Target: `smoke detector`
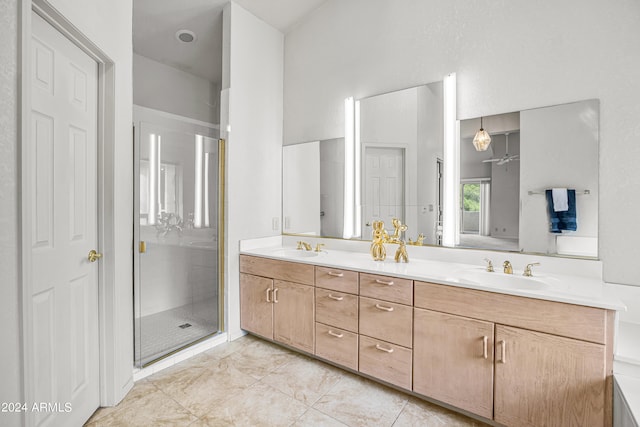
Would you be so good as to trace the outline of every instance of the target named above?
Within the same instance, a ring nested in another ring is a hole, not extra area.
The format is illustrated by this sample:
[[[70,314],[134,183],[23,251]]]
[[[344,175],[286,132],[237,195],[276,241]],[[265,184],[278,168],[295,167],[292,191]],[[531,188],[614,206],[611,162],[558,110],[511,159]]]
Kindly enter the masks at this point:
[[[190,30],[186,30],[182,29],[183,30],[178,30],[176,33],[176,37],[178,41],[185,43],[190,43],[195,41],[196,39],[196,34]]]

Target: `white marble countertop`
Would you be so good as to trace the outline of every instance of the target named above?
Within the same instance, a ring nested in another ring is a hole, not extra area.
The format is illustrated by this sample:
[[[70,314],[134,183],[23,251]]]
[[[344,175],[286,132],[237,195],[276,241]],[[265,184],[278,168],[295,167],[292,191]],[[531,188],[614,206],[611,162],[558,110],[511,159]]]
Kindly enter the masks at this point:
[[[607,285],[597,278],[547,273],[540,269],[534,268],[534,277],[524,279],[522,270],[514,269],[514,275],[503,274],[501,265],[495,265],[495,273],[487,273],[483,266],[464,263],[412,258],[409,263],[396,263],[393,257],[394,245],[387,249],[388,253],[386,261],[374,261],[369,253],[355,252],[333,249],[316,253],[295,250],[295,246],[288,246],[269,241],[264,247],[256,244],[241,245],[241,254],[291,261],[329,267],[354,270],[362,272],[399,277],[447,285],[565,303],[615,310],[626,310],[625,305],[607,289]]]

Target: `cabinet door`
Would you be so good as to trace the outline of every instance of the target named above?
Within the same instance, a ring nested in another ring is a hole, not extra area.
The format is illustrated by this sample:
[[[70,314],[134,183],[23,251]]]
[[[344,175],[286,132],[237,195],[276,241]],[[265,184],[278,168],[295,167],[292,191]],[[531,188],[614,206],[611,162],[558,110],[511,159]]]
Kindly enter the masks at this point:
[[[496,329],[495,403],[494,420],[502,424],[524,426],[601,426],[607,424],[604,419],[605,393],[605,349],[602,345],[536,332],[498,325]]]
[[[272,296],[271,292],[273,288],[273,280],[244,273],[240,273],[240,302],[241,328],[248,331],[269,339],[273,339],[273,305],[271,301]]]
[[[314,331],[315,327],[314,314],[314,287],[284,281],[274,280],[274,339],[288,345],[310,353],[314,353]]]
[[[494,323],[482,321],[420,309],[414,309],[414,368],[413,391],[491,419],[493,412],[493,343]]]

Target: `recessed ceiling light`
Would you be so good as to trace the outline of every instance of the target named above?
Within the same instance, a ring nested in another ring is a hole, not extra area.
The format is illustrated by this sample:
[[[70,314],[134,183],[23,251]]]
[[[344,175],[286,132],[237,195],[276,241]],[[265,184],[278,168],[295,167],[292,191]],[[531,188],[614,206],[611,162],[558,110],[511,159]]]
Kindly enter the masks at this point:
[[[180,30],[176,32],[176,37],[180,42],[189,43],[194,42],[196,39],[196,35],[194,32],[187,30]]]

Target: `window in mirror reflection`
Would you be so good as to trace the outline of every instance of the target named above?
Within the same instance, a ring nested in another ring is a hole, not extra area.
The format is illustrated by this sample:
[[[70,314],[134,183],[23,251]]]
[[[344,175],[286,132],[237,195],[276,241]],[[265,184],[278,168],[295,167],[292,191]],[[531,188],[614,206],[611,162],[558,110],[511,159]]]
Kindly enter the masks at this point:
[[[465,247],[593,257],[597,257],[598,177],[598,131],[599,100],[589,100],[483,117],[484,129],[491,135],[492,141],[488,151],[478,153],[473,146],[472,140],[480,124],[480,117],[460,121],[460,174],[461,209],[458,216],[459,230],[458,246]],[[576,231],[551,232],[549,212],[545,192],[553,188],[575,189],[577,195],[575,204],[578,227]]]

